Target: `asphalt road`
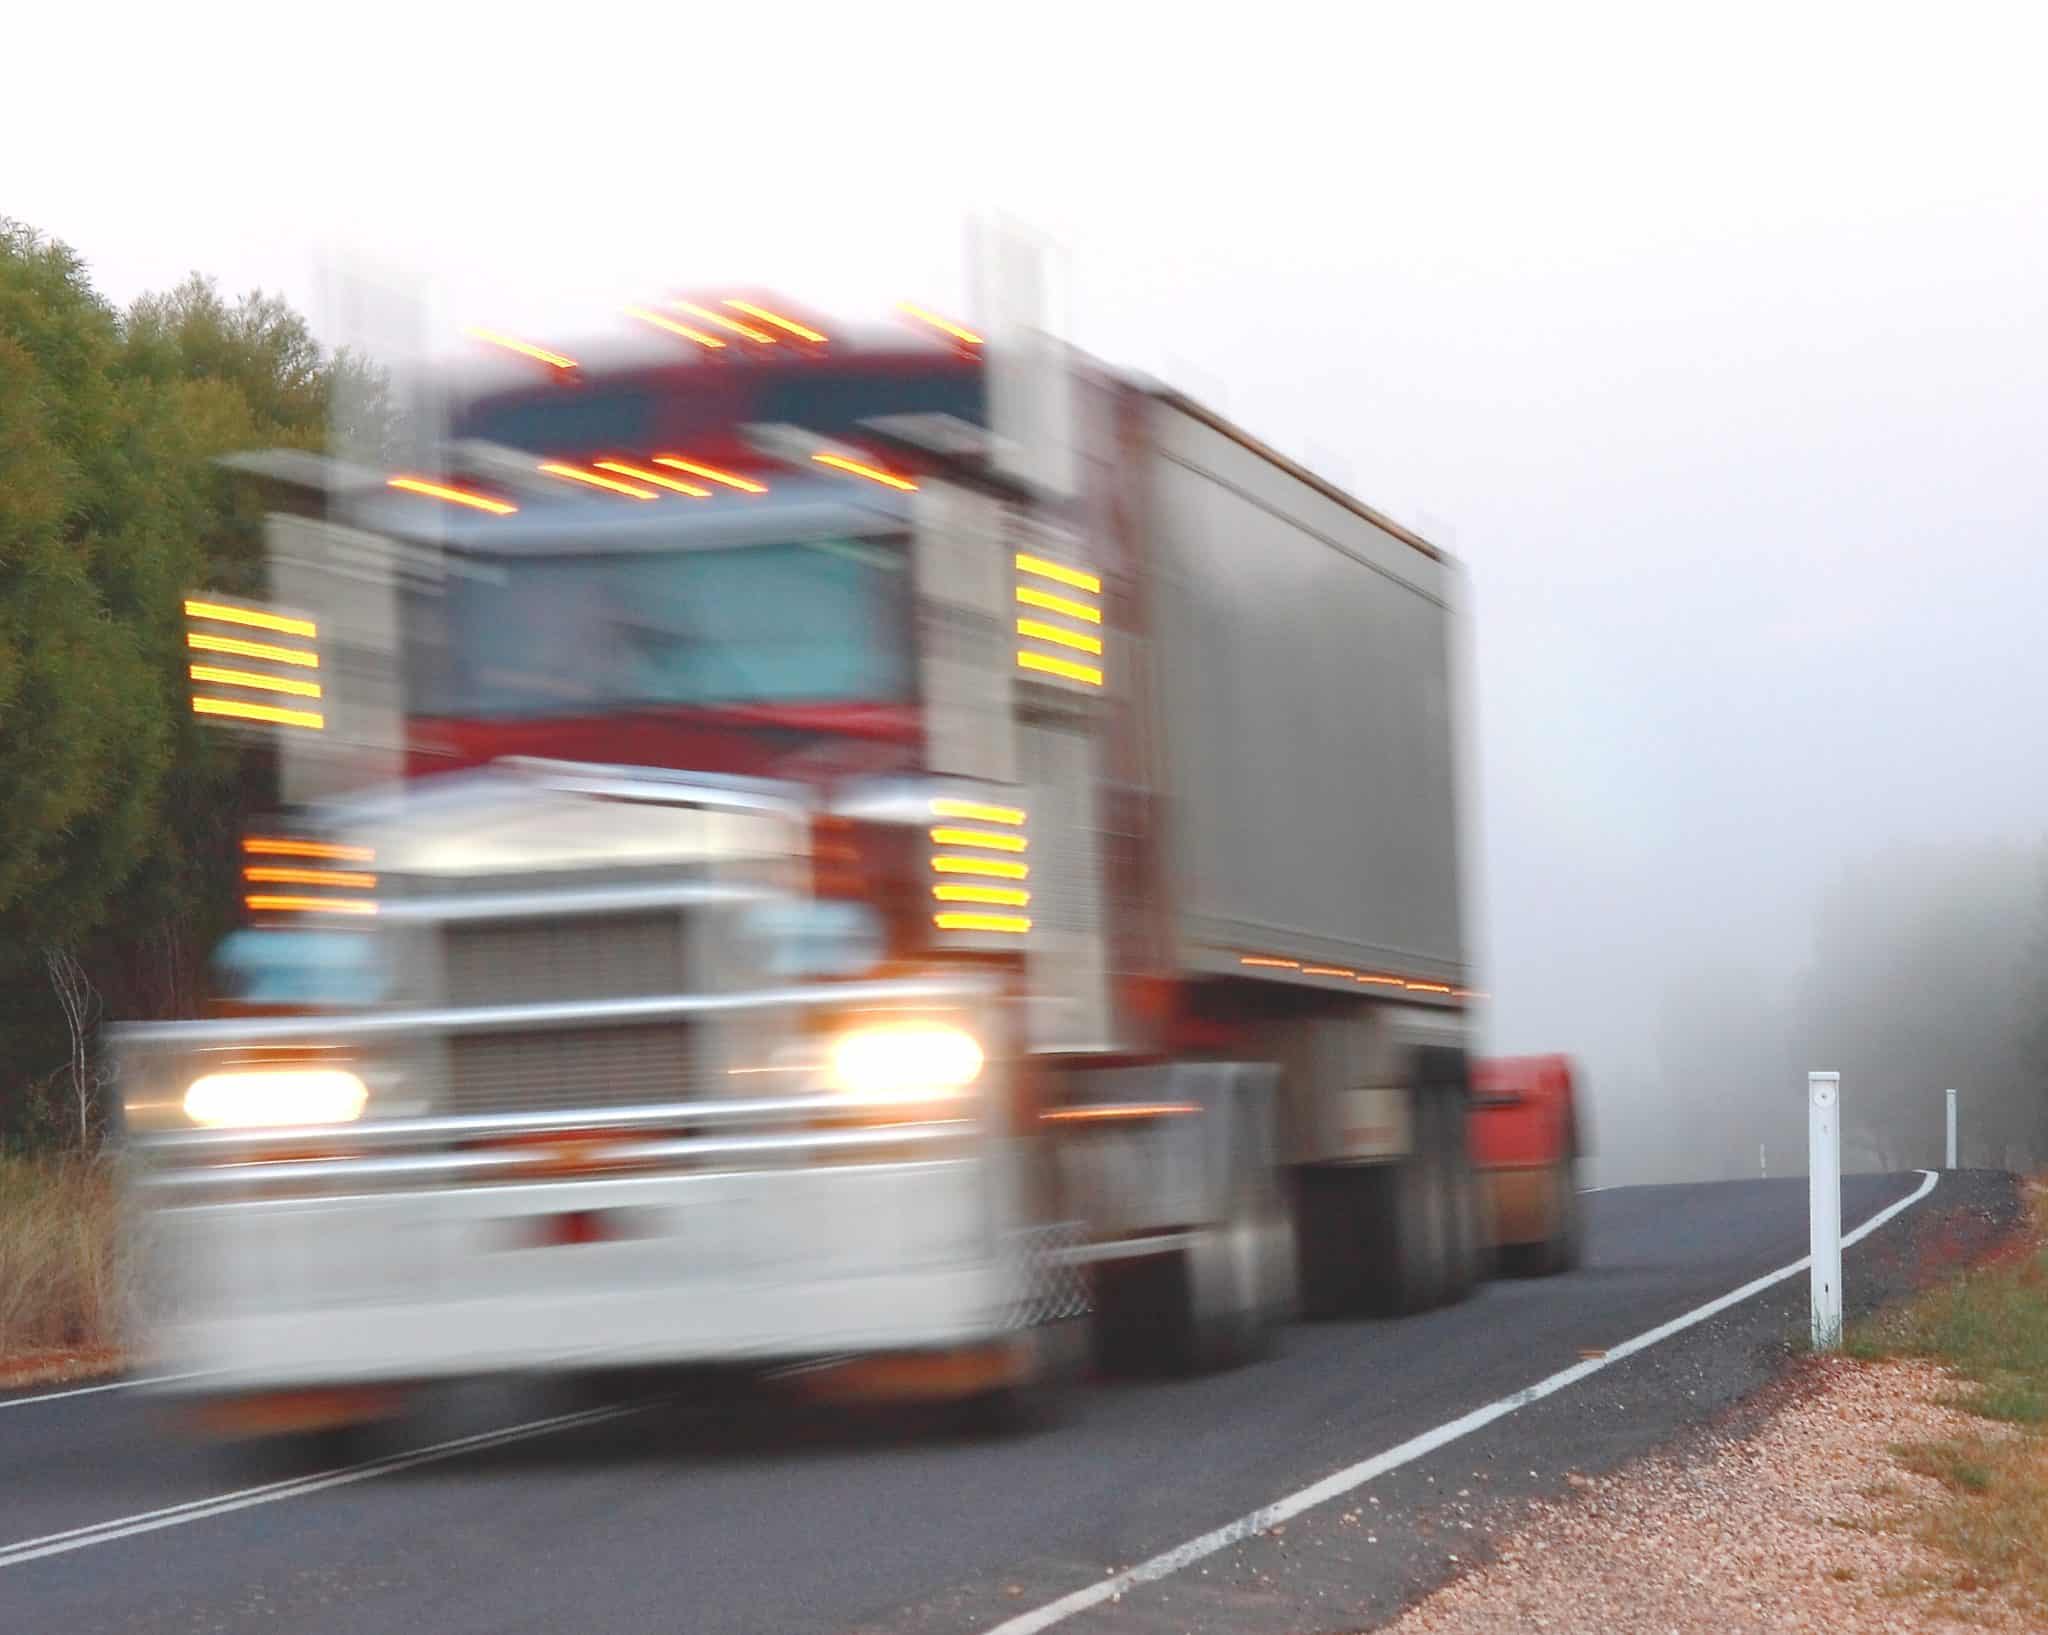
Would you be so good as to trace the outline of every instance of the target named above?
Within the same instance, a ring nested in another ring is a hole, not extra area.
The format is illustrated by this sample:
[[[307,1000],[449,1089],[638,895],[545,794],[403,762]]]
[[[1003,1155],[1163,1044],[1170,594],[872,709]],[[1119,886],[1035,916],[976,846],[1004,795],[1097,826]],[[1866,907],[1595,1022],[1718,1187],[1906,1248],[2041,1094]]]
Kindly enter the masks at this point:
[[[147,1392],[124,1390],[0,1406],[0,1631],[485,1632],[551,1631],[806,1632],[986,1630],[1188,1540],[1701,1305],[1804,1254],[1807,1226],[1803,1180],[1611,1190],[1589,1196],[1589,1264],[1558,1280],[1493,1283],[1462,1306],[1414,1318],[1295,1326],[1273,1358],[1232,1374],[1185,1382],[1120,1382],[1086,1389],[1060,1428],[1017,1439],[967,1439],[918,1420],[687,1400],[486,1446],[206,1505],[261,1478],[167,1432]],[[1362,1628],[1474,1558],[1505,1507],[1560,1486],[1567,1471],[1603,1469],[1736,1402],[1765,1378],[1804,1308],[1798,1277],[1303,1515],[1057,1625],[1063,1632]],[[1988,1224],[2011,1192],[2003,1177],[1957,1175],[1848,1254],[1851,1306],[1897,1282],[1917,1243],[1964,1211]],[[405,1433],[413,1450],[563,1411],[529,1390],[495,1384],[455,1390]],[[1844,1223],[1854,1226],[1920,1183],[1913,1175],[1848,1179]]]

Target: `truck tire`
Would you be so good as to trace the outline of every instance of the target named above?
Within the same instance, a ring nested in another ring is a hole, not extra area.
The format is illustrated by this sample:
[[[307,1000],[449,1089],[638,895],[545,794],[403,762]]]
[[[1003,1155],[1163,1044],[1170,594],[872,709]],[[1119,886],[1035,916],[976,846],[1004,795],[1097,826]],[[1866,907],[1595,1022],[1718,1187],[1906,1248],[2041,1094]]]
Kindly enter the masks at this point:
[[[1470,1154],[1467,1096],[1463,1086],[1456,1086],[1438,1095],[1449,1177],[1446,1193],[1448,1268],[1444,1297],[1448,1302],[1466,1298],[1481,1278],[1484,1254],[1478,1179]]]
[[[1362,1310],[1366,1304],[1367,1214],[1373,1172],[1365,1167],[1306,1166],[1295,1172],[1294,1207],[1301,1309],[1311,1319],[1342,1317]]]
[[[1371,1178],[1367,1217],[1367,1308],[1385,1316],[1423,1311],[1443,1302],[1450,1290],[1452,1275],[1452,1198],[1454,1178],[1443,1114],[1448,1098],[1440,1089],[1424,1084],[1415,1089],[1415,1151],[1401,1161],[1366,1171]]]
[[[1097,1320],[1099,1353],[1108,1369],[1143,1373],[1194,1374],[1233,1368],[1266,1352],[1290,1302],[1292,1245],[1287,1241],[1288,1222],[1267,1188],[1246,1187],[1224,1221],[1194,1230],[1187,1246],[1173,1252],[1099,1266]]]

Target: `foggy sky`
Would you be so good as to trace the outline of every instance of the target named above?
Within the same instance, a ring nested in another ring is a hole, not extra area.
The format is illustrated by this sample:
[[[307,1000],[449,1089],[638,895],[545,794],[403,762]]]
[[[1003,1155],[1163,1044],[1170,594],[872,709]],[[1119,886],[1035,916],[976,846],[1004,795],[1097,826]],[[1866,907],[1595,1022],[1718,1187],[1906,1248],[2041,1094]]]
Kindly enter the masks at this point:
[[[1839,866],[1897,843],[2038,839],[2048,786],[2036,719],[2048,694],[2048,513],[2041,458],[2048,358],[2048,125],[2037,80],[2044,30],[2029,8],[1712,8],[1673,23],[1657,8],[1262,7],[1219,12],[839,6],[811,11],[614,6],[445,24],[418,7],[355,6],[312,25],[248,6],[122,20],[114,57],[71,22],[14,21],[14,49],[52,71],[14,79],[0,114],[0,208],[73,243],[116,300],[206,269],[229,291],[273,287],[323,322],[321,258],[341,246],[429,278],[435,337],[476,322],[555,339],[616,328],[618,307],[674,285],[767,284],[849,317],[908,298],[963,311],[962,213],[994,204],[1056,234],[1071,256],[1073,337],[1105,359],[1158,373],[1451,546],[1470,567],[1478,729],[1474,919],[1495,1047],[1577,1051],[1605,1096],[1657,1094],[1658,1017],[1686,973],[1725,958],[1779,1001],[1808,962],[1817,896]]]

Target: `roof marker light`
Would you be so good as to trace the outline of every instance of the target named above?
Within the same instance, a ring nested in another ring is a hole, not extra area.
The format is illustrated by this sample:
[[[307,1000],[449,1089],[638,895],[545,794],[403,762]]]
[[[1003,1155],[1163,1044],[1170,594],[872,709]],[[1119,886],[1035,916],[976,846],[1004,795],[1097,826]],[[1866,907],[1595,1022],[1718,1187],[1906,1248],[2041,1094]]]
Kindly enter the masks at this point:
[[[898,304],[900,311],[947,334],[968,345],[982,345],[984,337],[976,333],[912,303],[904,302]]]
[[[690,496],[700,498],[710,497],[710,490],[663,475],[623,461],[601,460],[593,462],[595,467]]]
[[[677,456],[653,456],[653,463],[670,467],[746,493],[757,494],[768,492],[767,486],[755,480],[718,468]]]
[[[537,360],[557,369],[573,369],[578,367],[577,361],[564,355],[491,330],[472,327],[463,331],[468,336]]]
[[[915,492],[918,486],[915,482],[884,470],[844,456],[830,453],[819,453],[812,456],[814,462],[839,469],[900,491]]]
[[[519,507],[507,502],[415,477],[400,476],[387,479],[388,487],[439,499],[480,510],[495,515],[515,514]]]
[[[755,327],[693,302],[685,300],[677,300],[670,304],[678,309],[690,313],[724,329],[738,334],[747,339],[764,344],[775,344],[777,337]]]
[[[675,334],[685,337],[709,349],[723,349],[727,344],[723,339],[669,318],[644,307],[634,306],[625,309],[628,315]]]
[[[561,463],[547,462],[538,465],[541,472],[643,500],[651,500],[658,497],[655,491],[613,478],[603,476]]]
[[[828,339],[825,335],[808,326],[751,302],[737,299],[727,299],[721,304],[781,329],[800,339],[815,343],[823,343]]]

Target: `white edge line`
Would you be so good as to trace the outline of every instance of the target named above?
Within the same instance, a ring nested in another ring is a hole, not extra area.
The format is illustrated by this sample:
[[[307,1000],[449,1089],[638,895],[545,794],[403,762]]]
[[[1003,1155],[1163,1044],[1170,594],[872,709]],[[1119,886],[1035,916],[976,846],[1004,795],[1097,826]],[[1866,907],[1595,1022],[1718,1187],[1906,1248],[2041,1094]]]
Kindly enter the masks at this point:
[[[59,1400],[83,1395],[129,1388],[145,1387],[199,1377],[207,1371],[190,1371],[142,1377],[125,1378],[102,1383],[35,1395],[0,1399],[0,1410]]]
[[[1811,1256],[1804,1257],[1613,1347],[1601,1357],[1586,1360],[1371,1457],[1340,1470],[1322,1480],[1132,1567],[991,1627],[984,1635],[1034,1635],[1142,1584],[1162,1578],[1405,1465],[1695,1325],[1807,1269]],[[1852,1245],[1928,1195],[1938,1183],[1938,1172],[1923,1170],[1919,1189],[1885,1208],[1843,1237],[1844,1246]]]
[[[0,1569],[285,1499],[303,1496],[393,1473],[474,1450],[516,1442],[637,1412],[647,1404],[639,1403],[581,1411],[465,1436],[414,1450],[302,1477],[292,1478],[14,1543],[0,1548]]]

